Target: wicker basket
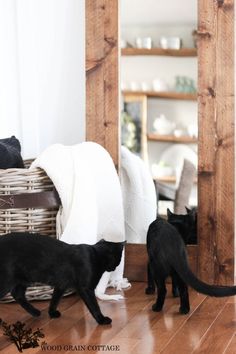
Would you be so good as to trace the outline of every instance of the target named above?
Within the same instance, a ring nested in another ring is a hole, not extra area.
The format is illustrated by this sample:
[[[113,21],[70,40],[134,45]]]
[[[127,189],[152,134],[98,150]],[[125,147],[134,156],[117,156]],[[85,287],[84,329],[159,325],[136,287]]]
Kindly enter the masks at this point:
[[[52,182],[43,170],[38,168],[30,170],[27,168],[24,169],[14,169],[0,170],[0,234],[3,238],[5,234],[11,232],[37,232],[44,235],[48,235],[52,237],[56,237],[56,215],[60,205],[60,201],[54,186]],[[51,298],[52,288],[48,286],[36,285],[28,288],[26,294],[27,298],[31,300],[47,299]],[[14,301],[9,293],[2,301],[7,302]],[[24,164],[28,167],[33,160],[26,160]]]

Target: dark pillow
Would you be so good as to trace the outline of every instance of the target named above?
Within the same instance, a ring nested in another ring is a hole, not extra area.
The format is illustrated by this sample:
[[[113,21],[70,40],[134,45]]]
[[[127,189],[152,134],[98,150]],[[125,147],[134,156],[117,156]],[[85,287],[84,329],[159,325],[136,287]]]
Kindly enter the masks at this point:
[[[0,139],[0,169],[15,168],[24,168],[24,165],[23,160],[21,154],[21,146],[19,141],[15,136],[11,136],[13,137],[2,139]]]

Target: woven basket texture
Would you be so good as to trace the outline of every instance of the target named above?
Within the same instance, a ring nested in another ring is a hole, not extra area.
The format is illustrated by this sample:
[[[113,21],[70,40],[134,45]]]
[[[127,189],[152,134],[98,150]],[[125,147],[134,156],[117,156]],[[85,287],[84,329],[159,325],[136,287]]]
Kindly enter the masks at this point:
[[[0,234],[3,238],[5,234],[12,232],[27,232],[38,233],[52,237],[56,237],[56,216],[58,209],[54,208],[48,209],[37,209],[33,208],[21,209],[0,209]],[[14,169],[0,170],[0,201],[1,199],[1,195],[11,194],[30,193],[53,190],[54,186],[52,182],[43,170],[39,168],[31,169],[26,168],[24,169]],[[34,286],[27,288],[26,297],[30,300],[34,300],[51,299],[52,288],[48,286],[34,284]],[[5,298],[1,299],[1,302],[9,302],[14,300],[9,293]],[[25,166],[28,168],[33,160],[25,160]]]

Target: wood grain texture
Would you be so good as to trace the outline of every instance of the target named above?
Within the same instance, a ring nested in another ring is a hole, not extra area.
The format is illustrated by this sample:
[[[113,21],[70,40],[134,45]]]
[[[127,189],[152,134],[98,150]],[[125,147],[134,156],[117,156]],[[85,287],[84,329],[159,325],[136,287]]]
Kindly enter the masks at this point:
[[[18,320],[23,321],[34,330],[40,327],[45,335],[44,341],[52,348],[44,351],[39,347],[28,351],[34,353],[50,352],[61,353],[73,353],[78,352],[71,346],[81,346],[81,353],[104,353],[117,352],[123,354],[142,354],[165,353],[169,354],[196,353],[235,353],[235,322],[236,310],[235,305],[236,297],[225,299],[210,298],[189,289],[191,308],[189,315],[180,315],[178,311],[179,307],[179,298],[173,298],[171,294],[171,287],[167,286],[168,291],[163,311],[158,313],[151,311],[151,307],[155,300],[156,295],[146,295],[144,292],[146,284],[141,282],[137,283],[133,282],[130,289],[122,293],[126,299],[119,301],[99,301],[103,313],[112,318],[112,325],[99,327],[80,298],[75,295],[63,299],[59,305],[62,316],[57,319],[49,319],[47,312],[49,301],[34,302],[34,305],[42,310],[40,318],[33,318],[28,314],[16,303],[6,304],[0,304],[1,318],[5,321],[12,323]],[[0,330],[0,349],[1,353],[13,354],[17,353],[16,348]],[[118,346],[118,350],[111,350],[93,349],[90,345],[101,346],[109,345]],[[109,289],[108,293],[117,293],[116,289]]]
[[[138,91],[124,90],[122,93],[127,96],[128,95],[133,95],[131,96],[138,95],[136,96],[145,95],[150,98],[156,98],[169,99],[184,100],[188,100],[193,101],[197,100],[197,95],[192,93],[186,93],[171,91],[162,92],[158,91]]]
[[[149,55],[164,56],[185,57],[193,57],[197,56],[197,49],[195,48],[189,48],[173,49],[153,48],[149,49],[143,48],[135,48],[129,47],[131,48],[123,48],[121,51],[122,56],[128,56]]]
[[[199,172],[198,185],[199,217],[198,221],[199,227],[199,272],[200,278],[212,283],[229,284],[233,282],[234,268],[234,161],[234,88],[233,80],[234,74],[234,28],[233,24],[234,18],[234,11],[233,0],[219,1],[209,1],[199,0],[198,27],[198,51],[199,75],[198,79],[199,85]]]
[[[125,249],[125,275],[129,280],[134,281],[147,281],[147,263],[148,259],[146,247],[146,244],[135,244],[127,243]],[[198,247],[193,245],[188,245],[187,248],[188,255],[190,266],[192,271],[196,274],[197,270],[197,259]]]
[[[183,136],[177,137],[174,135],[162,135],[154,133],[148,133],[147,135],[147,139],[150,141],[166,142],[181,143],[185,144],[190,143],[197,143],[198,139],[190,136]]]
[[[110,154],[116,166],[118,166],[119,160],[119,105],[118,50],[118,0],[111,1],[107,0],[87,0],[86,3],[86,140],[96,142],[102,145]]]

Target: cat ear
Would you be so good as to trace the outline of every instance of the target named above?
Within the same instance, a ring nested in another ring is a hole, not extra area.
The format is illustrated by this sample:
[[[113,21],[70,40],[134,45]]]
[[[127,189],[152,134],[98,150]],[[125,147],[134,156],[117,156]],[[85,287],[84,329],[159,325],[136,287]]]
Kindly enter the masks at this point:
[[[171,209],[167,208],[167,216],[170,216],[174,214],[169,210]]]
[[[102,243],[106,241],[103,239],[100,240],[96,243]]]
[[[187,212],[187,214],[191,213],[192,211],[192,210],[185,206],[185,208]]]

